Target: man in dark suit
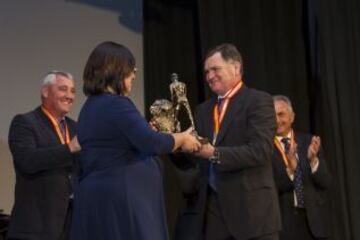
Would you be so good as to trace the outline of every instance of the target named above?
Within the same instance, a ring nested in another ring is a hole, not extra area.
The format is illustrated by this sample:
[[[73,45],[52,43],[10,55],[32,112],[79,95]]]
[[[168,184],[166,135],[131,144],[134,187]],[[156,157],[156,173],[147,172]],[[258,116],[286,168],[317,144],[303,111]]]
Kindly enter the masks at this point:
[[[23,240],[52,240],[67,239],[71,218],[72,182],[76,176],[77,169],[76,164],[76,154],[80,149],[76,136],[76,122],[65,116],[69,111],[75,99],[75,89],[73,77],[69,73],[53,71],[46,75],[41,90],[42,105],[30,112],[15,116],[11,124],[9,132],[9,145],[13,158],[16,176],[15,195],[15,201],[11,215],[10,223],[7,238]]]
[[[271,160],[276,126],[273,102],[269,94],[246,87],[242,81],[242,61],[240,53],[233,44],[222,44],[210,50],[205,59],[204,69],[206,81],[213,92],[217,95],[197,107],[195,115],[196,129],[200,136],[208,139],[211,143],[203,145],[200,151],[195,154],[197,158],[185,160],[183,156],[177,155],[172,159],[177,167],[186,199],[186,208],[180,214],[175,231],[175,239],[201,239],[212,240],[239,239],[273,240],[278,239],[278,232],[280,228],[280,215],[275,185],[272,173]]]
[[[295,132],[292,127],[295,117],[291,102],[286,96],[278,95],[273,97],[276,112],[277,124],[277,132],[275,140],[275,146],[273,162],[274,175],[278,190],[283,227],[280,233],[280,239],[287,240],[300,240],[327,239],[329,236],[329,212],[326,196],[326,192],[329,187],[330,177],[320,147],[321,143],[319,137]]]

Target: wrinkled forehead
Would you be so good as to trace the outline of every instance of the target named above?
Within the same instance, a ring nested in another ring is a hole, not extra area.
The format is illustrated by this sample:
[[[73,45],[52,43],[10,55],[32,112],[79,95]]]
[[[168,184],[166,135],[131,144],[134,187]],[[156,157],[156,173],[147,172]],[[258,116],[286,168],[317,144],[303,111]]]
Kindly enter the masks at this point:
[[[290,113],[292,112],[289,105],[288,104],[288,103],[282,100],[275,100],[274,102],[275,110],[277,113],[280,112],[285,112],[285,111]]]

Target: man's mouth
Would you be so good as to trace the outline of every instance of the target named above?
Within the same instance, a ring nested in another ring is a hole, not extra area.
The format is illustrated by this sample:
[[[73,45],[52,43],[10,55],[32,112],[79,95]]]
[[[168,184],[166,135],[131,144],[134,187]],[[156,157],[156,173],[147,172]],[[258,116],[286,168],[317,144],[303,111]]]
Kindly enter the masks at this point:
[[[71,101],[66,100],[62,100],[61,103],[68,105],[72,105],[73,102]]]

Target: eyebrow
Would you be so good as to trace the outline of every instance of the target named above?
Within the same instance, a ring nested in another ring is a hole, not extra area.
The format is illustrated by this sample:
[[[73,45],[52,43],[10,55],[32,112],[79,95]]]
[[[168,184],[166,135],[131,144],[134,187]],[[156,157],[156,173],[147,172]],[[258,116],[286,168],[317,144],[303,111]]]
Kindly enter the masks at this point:
[[[211,70],[215,70],[223,68],[225,66],[220,66],[216,65],[218,66],[213,66],[209,68],[208,69],[204,68],[204,72],[207,72]]]

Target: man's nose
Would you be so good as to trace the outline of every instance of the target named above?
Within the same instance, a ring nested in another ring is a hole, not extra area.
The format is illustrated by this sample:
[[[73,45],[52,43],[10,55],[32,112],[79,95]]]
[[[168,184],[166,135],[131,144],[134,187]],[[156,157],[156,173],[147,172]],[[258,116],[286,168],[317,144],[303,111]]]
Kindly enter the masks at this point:
[[[66,98],[70,99],[74,99],[75,97],[75,93],[71,92],[67,92],[66,94]]]
[[[209,71],[206,76],[206,80],[208,81],[212,79],[214,76],[214,72],[213,71]]]

